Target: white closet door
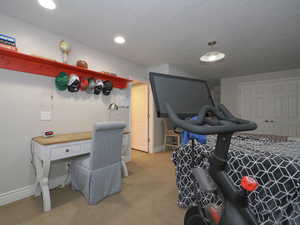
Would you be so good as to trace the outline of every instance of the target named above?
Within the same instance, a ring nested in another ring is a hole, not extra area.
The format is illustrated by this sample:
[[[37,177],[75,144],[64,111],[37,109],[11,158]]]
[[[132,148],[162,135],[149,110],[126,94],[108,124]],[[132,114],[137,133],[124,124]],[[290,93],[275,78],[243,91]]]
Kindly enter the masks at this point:
[[[279,80],[275,81],[252,82],[249,82],[239,85],[239,91],[240,95],[239,100],[240,117],[255,121],[258,125],[258,129],[254,133],[271,134],[293,136],[300,136],[300,80]]]
[[[240,114],[241,118],[243,118],[257,122],[258,128],[253,132],[258,133],[269,133],[269,124],[264,122],[269,118],[270,111],[270,107],[268,107],[269,99],[270,95],[268,93],[269,91],[267,85],[263,84],[257,84],[253,85],[245,84],[239,86],[240,99],[239,102]]]
[[[271,87],[271,94],[272,116],[268,123],[273,133],[278,135],[295,136],[300,136],[300,112],[299,108],[300,104],[300,81],[287,81],[285,82],[275,82]]]

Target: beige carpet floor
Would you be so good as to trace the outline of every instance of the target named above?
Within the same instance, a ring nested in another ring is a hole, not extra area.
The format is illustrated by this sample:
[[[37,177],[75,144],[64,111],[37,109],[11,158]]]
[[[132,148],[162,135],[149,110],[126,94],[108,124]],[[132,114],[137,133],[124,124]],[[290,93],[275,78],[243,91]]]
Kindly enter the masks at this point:
[[[174,166],[170,160],[170,153],[166,152],[165,153],[149,154],[133,151],[133,160],[128,164],[129,172],[129,177],[123,179],[123,189],[121,193],[109,197],[96,205],[88,205],[86,201],[79,192],[74,192],[68,187],[51,191],[52,204],[53,210],[47,213],[42,213],[42,203],[40,197],[36,198],[32,197],[18,201],[8,205],[0,207],[0,225],[182,225],[184,216],[185,210],[178,208],[176,204],[177,194],[175,182],[175,171]]]

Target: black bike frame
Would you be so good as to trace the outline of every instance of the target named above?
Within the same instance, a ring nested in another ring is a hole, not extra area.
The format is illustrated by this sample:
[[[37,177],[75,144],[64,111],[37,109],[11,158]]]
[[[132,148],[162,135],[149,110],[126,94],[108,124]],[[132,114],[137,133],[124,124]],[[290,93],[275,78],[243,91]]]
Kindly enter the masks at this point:
[[[226,134],[220,134],[217,136],[217,140],[214,152],[213,153],[209,160],[210,164],[209,173],[219,188],[225,199],[224,205],[224,209],[223,213],[221,217],[220,225],[230,225],[234,224],[245,225],[256,225],[255,219],[249,210],[248,205],[248,198],[246,192],[237,190],[233,183],[225,172],[225,168],[227,164],[227,160],[231,139],[233,133],[228,133]]]

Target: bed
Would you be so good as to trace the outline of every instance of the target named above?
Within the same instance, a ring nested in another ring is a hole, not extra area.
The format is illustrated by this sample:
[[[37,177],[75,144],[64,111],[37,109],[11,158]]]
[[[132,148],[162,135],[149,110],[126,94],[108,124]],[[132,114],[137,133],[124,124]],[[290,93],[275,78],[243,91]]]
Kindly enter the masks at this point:
[[[242,176],[253,176],[261,185],[257,190],[249,195],[250,208],[260,224],[269,225],[273,224],[292,225],[300,225],[300,142],[294,141],[287,141],[287,138],[276,138],[273,136],[262,136],[247,134],[236,134],[232,139],[229,153],[228,164],[226,171],[236,186],[239,187]],[[213,202],[218,204],[222,204],[222,197],[209,193],[202,192],[191,173],[191,168],[196,167],[203,167],[207,169],[209,167],[208,158],[215,147],[216,136],[208,136],[206,144],[196,144],[193,151],[191,144],[184,145],[174,151],[172,155],[172,160],[176,166],[176,182],[178,189],[178,199],[177,203],[179,207],[184,208],[199,205],[203,207],[209,203]]]

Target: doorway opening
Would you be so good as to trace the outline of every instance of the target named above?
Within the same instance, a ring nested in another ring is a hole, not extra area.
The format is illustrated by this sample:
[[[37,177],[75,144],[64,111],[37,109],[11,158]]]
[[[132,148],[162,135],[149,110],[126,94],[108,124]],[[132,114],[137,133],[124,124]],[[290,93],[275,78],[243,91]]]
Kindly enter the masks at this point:
[[[149,153],[150,134],[149,129],[149,120],[150,116],[149,111],[149,84],[137,81],[136,81],[132,83],[131,92],[131,147],[133,150],[137,150]]]

